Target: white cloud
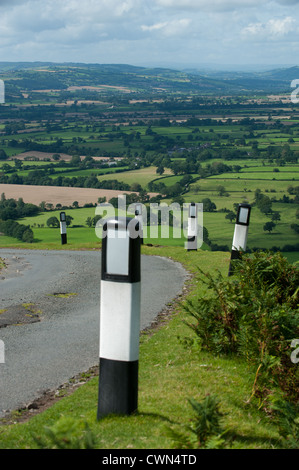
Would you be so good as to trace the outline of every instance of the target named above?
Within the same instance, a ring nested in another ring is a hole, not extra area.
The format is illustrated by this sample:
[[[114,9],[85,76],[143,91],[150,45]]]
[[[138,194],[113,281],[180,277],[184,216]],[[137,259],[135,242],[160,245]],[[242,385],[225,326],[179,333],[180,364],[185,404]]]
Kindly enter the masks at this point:
[[[175,36],[183,34],[185,34],[186,30],[190,24],[190,19],[177,19],[179,20],[167,21],[153,24],[148,26],[149,25],[141,25],[141,30],[145,32],[159,32],[166,36]]]
[[[0,4],[0,40],[11,36],[14,43],[19,42],[37,42],[41,40],[47,42],[63,41],[70,43],[75,40],[86,43],[88,37],[90,42],[96,41],[100,37],[108,36],[117,38],[123,35],[130,35],[130,23],[134,18],[134,8],[139,4],[140,0],[100,0],[87,0],[83,2],[79,0],[70,0],[63,2],[59,0],[45,0],[41,2],[34,0],[29,0],[17,3],[10,7],[6,7],[6,2]]]
[[[285,36],[289,33],[297,30],[296,20],[289,16],[282,19],[270,19],[265,23],[259,22],[250,24],[242,30],[243,35],[248,36],[272,39],[279,39]]]
[[[287,17],[283,19],[270,19],[266,25],[266,27],[272,35],[279,35],[279,36],[287,34],[290,32],[292,32],[295,28],[296,21],[291,17]]]
[[[289,63],[293,62],[299,41],[299,14],[296,8],[299,0],[66,0],[0,0],[0,30],[1,60],[45,60],[46,58],[57,61],[121,62],[137,63],[155,60],[160,63],[181,61],[189,63],[206,62],[212,58],[214,62],[231,62],[246,61],[245,49],[254,57],[266,57],[265,49],[260,47],[258,40],[267,43],[267,59],[271,55],[276,59],[279,46],[284,47],[283,61],[289,57]]]

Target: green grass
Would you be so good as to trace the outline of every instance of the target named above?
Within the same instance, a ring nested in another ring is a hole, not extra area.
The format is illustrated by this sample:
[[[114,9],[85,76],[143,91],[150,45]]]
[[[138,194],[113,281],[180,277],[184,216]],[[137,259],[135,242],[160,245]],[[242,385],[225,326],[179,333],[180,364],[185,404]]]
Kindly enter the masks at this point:
[[[170,427],[178,429],[182,425],[188,425],[193,414],[187,399],[194,398],[199,401],[209,394],[216,394],[220,400],[220,410],[225,413],[224,422],[234,437],[232,449],[267,449],[279,446],[277,428],[267,416],[253,404],[246,404],[251,392],[255,374],[240,360],[233,358],[221,358],[199,351],[194,347],[186,347],[186,338],[191,339],[192,332],[183,324],[184,316],[179,300],[172,305],[173,313],[159,328],[142,334],[140,340],[138,412],[131,416],[109,416],[97,422],[98,384],[98,377],[92,378],[87,384],[83,385],[71,395],[63,398],[44,412],[32,417],[28,422],[0,426],[0,449],[25,449],[38,448],[34,437],[46,438],[45,428],[57,425],[63,419],[70,419],[75,425],[77,432],[82,432],[82,428],[86,422],[95,439],[95,447],[102,449],[170,449],[174,444],[168,432]],[[182,263],[191,271],[195,272],[198,265],[203,270],[213,272],[216,266],[224,273],[228,272],[229,255],[218,252],[188,252],[180,248],[152,248],[143,246],[142,254],[170,257]],[[194,281],[189,281],[189,296],[205,292],[204,286]]]
[[[104,180],[116,179],[119,181],[126,183],[130,185],[133,183],[138,183],[143,187],[141,188],[146,188],[149,182],[155,179],[159,178],[159,176],[156,172],[156,167],[153,166],[137,170],[126,171],[122,173],[114,174],[110,174],[98,176],[99,181]],[[171,174],[171,170],[166,170],[164,174]]]
[[[241,172],[237,174],[229,173],[198,180],[196,183],[192,184],[188,193],[184,194],[185,203],[193,202],[200,202],[205,198],[211,199],[216,205],[217,211],[224,209],[234,210],[234,205],[243,202],[254,203],[254,194],[256,189],[260,189],[261,191],[272,199],[280,200],[284,195],[294,199],[289,194],[287,190],[289,186],[298,186],[297,182],[292,180],[290,176],[298,178],[298,166],[291,165],[287,165],[281,168],[279,173],[272,174],[282,176],[283,179],[279,180],[266,179],[266,177],[262,180],[255,179],[256,171],[250,171],[259,169],[261,175],[267,175],[266,167],[253,167],[245,173],[246,179],[242,180],[243,176]],[[263,229],[264,224],[271,219],[267,216],[263,215],[257,208],[253,207],[250,224],[248,238],[248,248],[258,247],[268,249],[274,246],[282,247],[287,244],[298,244],[298,236],[290,227],[291,223],[296,223],[296,212],[298,209],[298,204],[292,204],[277,202],[272,203],[272,210],[280,212],[281,219],[277,224],[272,233],[266,233]],[[234,228],[234,224],[225,219],[226,213],[216,212],[214,213],[203,213],[204,225],[208,230],[210,239],[215,243],[231,247]],[[223,185],[229,196],[219,196],[218,187]],[[288,175],[289,179],[283,180],[286,177],[282,175]],[[293,173],[289,172],[293,169]]]
[[[268,172],[264,171],[257,171],[253,172],[249,171],[246,172],[245,171],[238,173],[223,173],[221,177],[228,179],[233,179],[248,180],[252,179],[256,180],[260,184],[259,182],[265,180],[273,180],[273,181],[277,180],[281,181],[282,180],[287,180],[297,182],[299,181],[299,176],[298,171],[293,173],[294,172],[281,171],[277,172],[269,171]],[[212,180],[215,176],[211,176]],[[219,178],[217,175],[215,178]]]
[[[67,209],[66,208],[65,213],[73,218],[72,225],[85,225],[86,221],[88,217],[95,217],[95,207],[87,207],[89,208]],[[40,213],[36,216],[20,219],[20,223],[29,224],[32,228],[35,224],[36,227],[43,224],[46,228],[46,221],[51,217],[57,217],[59,221],[60,214],[61,210],[57,210],[53,211],[49,211]]]
[[[100,240],[96,236],[94,228],[82,227],[74,228],[68,227],[67,232],[68,245],[73,246],[78,244],[91,243],[95,243]],[[52,245],[60,241],[60,229],[54,228],[34,228],[34,236],[36,240],[40,243],[48,244]]]
[[[254,208],[251,213],[250,225],[248,231],[248,236],[247,247],[252,248],[256,247],[269,249],[275,246],[282,247],[287,244],[294,245],[298,243],[298,235],[290,228],[290,224],[296,222],[295,213],[297,208],[290,204],[278,204],[273,204],[273,210],[281,212],[281,219],[271,233],[265,232],[263,229],[265,222],[270,221],[269,217],[262,215],[258,209]],[[204,213],[204,225],[208,230],[210,239],[215,243],[220,244],[227,244],[230,248],[232,242],[234,230],[234,222],[229,222],[225,217],[226,213]]]
[[[296,212],[298,205],[275,202],[272,206],[274,211],[280,212],[281,219],[277,224],[272,233],[264,232],[263,225],[271,219],[263,214],[254,206],[252,210],[250,225],[248,233],[248,249],[256,247],[270,249],[274,246],[281,248],[287,244],[294,245],[298,243],[298,236],[290,227],[291,223],[296,223]],[[100,240],[96,236],[94,228],[87,228],[86,223],[87,217],[95,217],[95,207],[66,210],[66,214],[73,217],[72,225],[83,226],[75,228],[71,226],[67,228],[68,244],[70,249],[78,244],[82,245],[97,246]],[[20,219],[19,222],[31,226],[36,242],[28,246],[34,249],[48,246],[52,249],[60,244],[60,229],[47,227],[46,221],[53,216],[59,218],[60,211],[48,211],[41,213],[37,216]],[[226,212],[203,212],[203,224],[207,228],[210,241],[219,245],[226,245],[231,248],[234,231],[234,223],[225,219]],[[191,192],[184,195],[186,203],[193,201],[201,202],[204,197],[209,197],[216,205],[218,211],[225,208],[233,211],[233,204],[243,202],[246,196],[248,202],[253,203],[254,192],[232,192],[229,197],[220,197],[215,188],[208,191],[200,191],[197,195]],[[170,229],[170,239],[165,238],[159,229],[157,238],[149,231],[144,243],[151,243],[155,245],[176,246],[183,247],[186,240],[183,231],[181,238],[172,238]],[[25,248],[25,244],[10,237],[0,236],[0,247],[18,246]],[[273,193],[277,197],[282,197],[281,194]],[[272,193],[268,193],[270,197]]]
[[[250,195],[245,193],[253,192],[257,189],[261,189],[263,193],[264,191],[273,192],[270,196],[282,197],[280,196],[287,193],[287,188],[290,186],[297,186],[297,183],[290,180],[285,181],[266,179],[262,180],[237,178],[240,174],[227,173],[227,174],[220,175],[202,179],[191,185],[191,191],[194,186],[199,186],[202,191],[212,191],[216,194],[217,190],[217,186],[223,185],[229,193],[238,192],[243,192],[244,196],[250,197],[254,198],[254,194]]]

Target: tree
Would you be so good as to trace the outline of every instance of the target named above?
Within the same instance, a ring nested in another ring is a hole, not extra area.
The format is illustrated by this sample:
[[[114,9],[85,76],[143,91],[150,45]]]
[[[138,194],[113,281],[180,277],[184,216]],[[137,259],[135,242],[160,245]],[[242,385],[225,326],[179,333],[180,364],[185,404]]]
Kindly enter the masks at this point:
[[[138,191],[142,190],[142,186],[138,183],[137,182],[133,182],[130,187],[130,190],[134,192],[140,192]]]
[[[92,227],[92,223],[93,221],[92,217],[89,216],[86,220],[86,222],[85,222],[88,227]]]
[[[274,222],[270,221],[271,222],[266,222],[263,228],[264,231],[268,231],[269,233],[272,232],[273,228],[274,229],[276,225]]]
[[[34,239],[34,235],[32,229],[28,227],[27,227],[22,236],[22,241],[26,242],[27,243],[32,243]]]
[[[92,227],[96,227],[97,222],[103,217],[100,215],[96,215],[96,216],[92,218],[93,217],[88,217],[85,222],[87,226],[91,228]]]
[[[52,227],[56,228],[59,227],[60,224],[58,218],[54,216],[50,217],[47,221],[47,225],[48,227]]]
[[[7,154],[6,153],[3,149],[0,149],[0,160],[4,160],[8,158]]]
[[[15,161],[14,159],[15,168],[17,169],[21,169],[23,165],[23,162],[20,160],[16,159]]]
[[[229,195],[225,189],[225,187],[221,185],[219,185],[218,187],[217,185],[217,189],[216,187],[219,196],[229,196]]]
[[[171,202],[174,203],[176,203],[182,206],[185,203],[185,199],[182,197],[184,196],[178,195],[174,197]]]
[[[66,218],[66,225],[69,226],[71,225],[73,219],[74,218],[69,215],[67,215]]]
[[[75,166],[75,167],[80,165],[81,161],[81,160],[80,156],[73,156],[70,162],[71,166]]]
[[[6,173],[11,172],[12,168],[9,164],[5,163],[4,163],[1,168],[2,172]]]
[[[231,211],[227,213],[225,217],[227,219],[231,221],[229,222],[231,222],[236,219],[236,214],[232,211]]]
[[[163,166],[161,165],[159,165],[156,169],[156,173],[160,175],[161,175],[163,174],[165,170]]]
[[[256,199],[256,202],[259,209],[263,214],[271,214],[272,212],[272,203],[271,199],[268,196],[262,195]]]
[[[292,225],[290,226],[292,230],[294,230],[298,235],[299,233],[299,224],[298,224],[292,223],[294,224],[290,224]]]
[[[92,220],[92,226],[95,227],[96,227],[97,223],[102,217],[101,215],[96,215]]]
[[[197,192],[199,192],[201,188],[200,189],[200,185],[197,184],[192,187],[194,193],[197,194],[199,193]]]
[[[212,211],[216,210],[216,204],[212,202],[209,198],[205,198],[202,200],[203,206],[203,211],[206,212],[214,212]]]
[[[276,211],[272,213],[271,220],[272,222],[276,222],[281,220],[281,217],[279,212],[277,211]]]

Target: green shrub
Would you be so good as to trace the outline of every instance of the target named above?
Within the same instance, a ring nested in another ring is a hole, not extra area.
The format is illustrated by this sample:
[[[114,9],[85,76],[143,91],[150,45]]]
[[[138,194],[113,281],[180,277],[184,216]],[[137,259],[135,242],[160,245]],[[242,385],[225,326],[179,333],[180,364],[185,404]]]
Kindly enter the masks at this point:
[[[279,433],[282,439],[282,443],[284,448],[298,449],[299,445],[299,404],[292,404],[281,399],[281,397],[273,396],[271,402],[272,410],[274,411],[275,415],[276,422],[278,426]]]
[[[73,418],[61,416],[51,427],[44,427],[42,436],[34,434],[33,437],[38,447],[44,449],[95,449],[95,439],[93,434],[86,423]]]
[[[275,387],[279,387],[291,401],[298,399],[298,366],[290,361],[291,352],[290,347],[292,339],[299,337],[299,311],[298,307],[299,291],[299,268],[291,264],[279,252],[275,253],[256,252],[251,255],[243,255],[235,264],[234,276],[228,278],[218,273],[216,277],[201,272],[202,281],[206,283],[208,288],[206,296],[197,297],[185,304],[184,309],[192,320],[185,322],[194,332],[201,347],[213,353],[220,354],[235,354],[246,359],[245,360],[256,369],[256,376],[251,396],[256,396],[262,401]]]
[[[4,221],[0,219],[0,231],[4,233],[5,235],[13,237],[18,239],[23,242],[32,243],[34,239],[33,233],[32,229],[28,226],[21,224],[20,225],[17,221],[8,219]]]
[[[200,402],[192,398],[189,401],[194,413],[190,421],[190,425],[182,425],[178,430],[173,427],[168,429],[168,435],[172,438],[175,448],[186,449],[196,449],[211,448],[216,449],[227,447],[230,441],[228,429],[225,429],[222,424],[223,414],[220,410],[220,403],[217,397],[213,395],[208,395]]]

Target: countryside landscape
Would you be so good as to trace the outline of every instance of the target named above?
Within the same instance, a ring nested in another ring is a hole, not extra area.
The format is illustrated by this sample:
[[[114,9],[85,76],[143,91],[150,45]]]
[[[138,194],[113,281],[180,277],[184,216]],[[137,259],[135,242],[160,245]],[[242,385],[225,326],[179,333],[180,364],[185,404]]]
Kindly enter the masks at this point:
[[[192,202],[203,204],[203,244],[195,253],[185,251],[186,237],[182,228],[182,238],[163,238],[161,220],[157,238],[146,237],[142,246],[142,254],[170,258],[182,264],[191,276],[181,297],[174,301],[155,327],[141,334],[141,412],[133,417],[109,417],[99,426],[94,420],[94,397],[97,393],[96,378],[85,378],[78,390],[37,413],[20,410],[0,426],[0,448],[68,448],[169,449],[227,448],[240,449],[298,448],[298,364],[287,360],[291,356],[290,341],[298,335],[299,187],[299,109],[290,83],[299,76],[299,67],[275,69],[264,72],[214,72],[97,64],[32,62],[0,62],[0,79],[5,83],[5,103],[0,104],[0,249],[61,250],[101,250],[101,241],[95,232],[97,204],[109,203],[118,210],[118,196],[126,196],[127,205],[141,202],[148,210],[148,225],[151,204],[178,203],[182,208]],[[227,276],[238,205],[244,202],[252,206],[246,253],[230,285]],[[198,415],[210,412],[216,421],[224,416],[225,428],[215,425],[214,432],[196,432],[196,423],[189,426],[191,409]],[[59,224],[60,211],[67,214],[68,244],[61,246]],[[215,394],[221,399],[222,416]],[[223,315],[223,324],[219,324],[219,309]]]
[[[204,204],[204,223],[208,245],[204,248],[230,250],[237,203],[246,202],[254,205],[247,248],[281,249],[291,259],[298,260],[298,190],[299,120],[298,106],[291,101],[291,82],[299,71],[296,67],[265,73],[223,78],[165,69],[150,69],[121,65],[102,66],[77,64],[24,64],[0,63],[0,78],[4,81],[6,101],[1,107],[0,139],[1,144],[0,165],[0,189],[3,199],[20,199],[40,207],[33,217],[23,217],[19,222],[29,226],[33,231],[32,244],[54,242],[58,232],[46,225],[50,216],[57,217],[62,207],[72,216],[69,241],[96,242],[93,230],[85,222],[94,216],[94,206],[99,202],[109,202],[119,194],[128,194],[128,202],[177,202],[182,203],[199,202]],[[1,238],[1,246],[12,245],[19,242],[3,234]],[[184,239],[167,242],[183,244]]]

